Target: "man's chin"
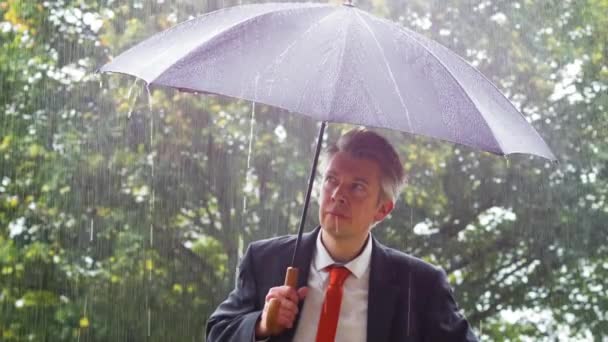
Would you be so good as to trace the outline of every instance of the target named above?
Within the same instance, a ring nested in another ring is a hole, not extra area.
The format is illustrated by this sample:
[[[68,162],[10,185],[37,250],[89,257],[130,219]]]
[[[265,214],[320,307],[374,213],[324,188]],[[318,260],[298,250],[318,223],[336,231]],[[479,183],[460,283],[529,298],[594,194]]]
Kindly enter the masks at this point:
[[[338,224],[332,223],[333,224],[328,224],[322,225],[322,229],[333,237],[336,238],[344,237],[348,235],[349,228],[345,225],[342,226]]]

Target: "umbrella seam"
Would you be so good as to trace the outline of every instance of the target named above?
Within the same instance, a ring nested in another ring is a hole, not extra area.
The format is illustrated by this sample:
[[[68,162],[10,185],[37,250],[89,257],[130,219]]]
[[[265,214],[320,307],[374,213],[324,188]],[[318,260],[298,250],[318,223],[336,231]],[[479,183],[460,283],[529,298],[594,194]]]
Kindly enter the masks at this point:
[[[312,23],[310,27],[306,29],[303,33],[299,35],[298,39],[305,35],[307,33],[320,24],[329,17],[338,13],[339,12],[332,11],[327,14],[327,15]],[[276,61],[280,58],[284,56],[296,43],[297,42],[293,41],[281,52],[277,56],[269,66],[268,65],[264,71],[265,72],[273,65],[277,65]],[[300,105],[302,101],[300,100],[298,106],[298,110]],[[309,82],[310,81],[307,81],[307,86]],[[271,92],[270,89],[269,92]]]
[[[236,7],[225,7],[227,8],[222,8],[215,11],[205,13],[196,17],[192,18],[173,26],[164,31],[160,32],[161,33],[168,34],[173,31],[191,22],[203,20],[207,17],[220,15],[224,13],[234,9]],[[124,52],[120,55],[128,54],[132,50],[148,42],[148,39],[142,42],[134,45],[129,48]],[[164,74],[164,71],[154,77],[149,81],[142,77],[136,75],[136,77],[140,78],[150,84],[158,78]],[[266,12],[252,18],[248,18],[239,22],[235,23],[235,27],[236,26],[249,20],[254,19],[264,14],[273,13],[271,12]],[[241,5],[244,7],[253,7],[258,5],[249,4],[247,5]],[[189,55],[188,53],[187,55],[182,57],[172,63],[176,63]],[[98,70],[103,72],[103,69],[108,65],[104,65]],[[123,72],[114,72],[117,73],[129,75],[131,74]],[[219,31],[215,36],[211,37],[211,40],[219,35]],[[157,32],[153,37],[159,34]],[[159,54],[163,54],[167,52],[162,52]],[[292,7],[287,8],[291,9]]]
[[[391,68],[387,61],[386,56],[383,49],[378,40],[375,34],[371,28],[368,24],[361,16],[359,12],[355,12],[357,16],[367,29],[375,41],[376,45],[382,56],[389,74],[391,80],[395,87],[396,92],[399,98],[401,104],[405,111],[406,117],[410,131],[413,133],[415,129],[413,129],[410,117],[409,112],[399,89],[395,78]]]
[[[288,7],[262,13],[253,17],[251,17],[236,23],[224,31],[222,31],[222,35],[218,34],[203,42],[194,49],[193,48],[190,52],[176,60],[173,64],[178,64],[182,61],[186,59],[209,45],[217,41],[217,39],[224,37],[227,32],[231,32],[246,25],[247,25],[256,20],[285,11],[291,10],[296,11],[301,11],[313,9],[324,9],[334,7],[330,5],[319,5],[321,6],[299,7]],[[161,73],[152,79],[149,83],[153,83],[164,75],[169,70],[166,70]]]
[[[439,64],[446,70],[448,74],[462,91],[467,99],[472,103],[477,111],[481,114],[481,112],[478,107],[476,103],[471,98],[468,93],[462,85],[458,80],[452,73],[450,69],[429,49],[425,45],[421,43],[419,39],[411,35],[405,30],[403,30],[405,34],[419,43],[428,53],[432,55]],[[496,143],[499,148],[501,153],[505,154],[504,148],[502,143],[498,139],[492,128],[485,119],[480,121],[489,129],[492,134],[490,135]],[[458,54],[454,54],[460,58],[461,58]],[[479,73],[476,69],[472,68],[477,72]],[[467,64],[466,60],[464,60]]]
[[[403,33],[420,44],[420,46],[432,56],[437,61],[439,65],[445,69],[450,77],[456,84],[461,90],[465,96],[474,106],[477,111],[481,114],[481,112],[478,107],[476,103],[472,100],[462,85],[454,76],[449,68],[428,48],[416,37],[411,34],[405,27],[400,27]],[[492,132],[491,136],[494,141],[499,148],[501,153],[505,154],[503,146],[497,138],[494,133],[492,127],[488,124],[486,120],[480,121]],[[461,58],[458,54],[455,53],[453,54]],[[475,72],[479,73],[474,67]],[[466,60],[462,60],[467,63]]]
[[[533,129],[530,129],[539,139],[545,146],[547,150],[554,160],[557,160],[548,146],[542,137],[538,132],[526,119],[522,112],[515,107],[515,106],[497,86],[491,81],[481,72],[471,65],[468,61],[458,54],[438,43],[430,39],[429,40],[430,44],[434,44],[451,52],[458,58],[474,71],[477,75],[484,79],[490,86],[494,88],[499,95],[506,101],[525,122],[526,126],[528,126]],[[503,149],[497,139],[495,139],[501,148],[501,150]],[[440,62],[445,68],[449,70],[444,64]],[[488,125],[488,126],[492,132],[492,128]],[[435,56],[432,52],[428,51],[434,56]],[[511,152],[514,153],[519,153],[517,152]],[[418,41],[415,37],[414,39]],[[458,83],[463,89],[463,87]],[[452,76],[452,78],[456,78]]]
[[[331,102],[329,108],[330,112],[329,115],[335,111],[333,109],[336,102],[337,85],[339,84],[339,80],[341,77],[344,64],[344,57],[346,49],[346,44],[350,26],[351,22],[349,24],[345,30],[345,32],[341,51],[337,73],[337,75],[334,86],[332,87],[333,91],[331,98]]]

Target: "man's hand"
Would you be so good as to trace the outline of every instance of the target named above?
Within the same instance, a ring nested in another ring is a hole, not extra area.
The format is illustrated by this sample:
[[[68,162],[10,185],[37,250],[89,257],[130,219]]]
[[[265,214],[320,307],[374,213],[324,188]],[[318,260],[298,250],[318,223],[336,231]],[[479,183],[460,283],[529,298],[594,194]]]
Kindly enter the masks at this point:
[[[298,306],[299,301],[305,298],[308,290],[308,287],[303,287],[297,290],[289,286],[279,286],[270,289],[265,299],[265,304],[261,318],[257,323],[255,333],[256,338],[264,338],[269,337],[271,333],[266,325],[269,303],[271,299],[276,298],[280,301],[280,307],[278,317],[278,324],[282,327],[286,329],[292,328],[295,318],[299,311]]]

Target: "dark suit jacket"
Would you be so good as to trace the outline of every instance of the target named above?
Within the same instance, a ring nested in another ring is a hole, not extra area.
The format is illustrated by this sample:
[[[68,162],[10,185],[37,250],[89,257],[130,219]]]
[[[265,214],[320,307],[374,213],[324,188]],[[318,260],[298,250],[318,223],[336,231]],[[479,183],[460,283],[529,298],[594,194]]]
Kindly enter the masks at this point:
[[[421,260],[385,246],[372,239],[373,246],[372,250],[368,302],[368,311],[367,340],[371,342],[382,341],[477,341],[467,322],[459,312],[444,272],[437,268]],[[284,236],[255,242],[248,247],[240,265],[236,287],[210,317],[207,324],[206,334],[208,342],[225,341],[253,341],[256,322],[260,316],[265,302],[265,297],[271,287],[283,285],[285,271],[290,263],[293,250],[295,246],[295,236]],[[304,234],[301,243],[301,247],[295,263],[300,272],[298,288],[307,285],[308,275],[316,240],[320,227],[311,232]],[[292,341],[297,321],[293,329],[285,331],[282,335],[274,337],[270,341]]]

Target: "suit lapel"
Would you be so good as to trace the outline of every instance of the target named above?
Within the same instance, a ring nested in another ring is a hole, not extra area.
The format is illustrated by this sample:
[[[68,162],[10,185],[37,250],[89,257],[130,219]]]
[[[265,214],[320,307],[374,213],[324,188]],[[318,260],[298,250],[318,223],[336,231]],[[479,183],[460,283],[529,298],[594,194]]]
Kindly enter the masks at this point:
[[[298,288],[303,286],[307,286],[309,272],[312,259],[313,253],[315,249],[317,236],[321,227],[318,227],[310,233],[303,234],[300,247],[295,259],[295,265],[293,265],[299,269]],[[295,249],[295,243],[294,246]]]
[[[391,267],[392,262],[384,247],[380,244],[372,237],[373,245],[371,261],[370,280],[368,295],[367,341],[388,341],[390,337],[391,324],[395,308],[397,296],[399,289],[396,285],[396,270]]]

